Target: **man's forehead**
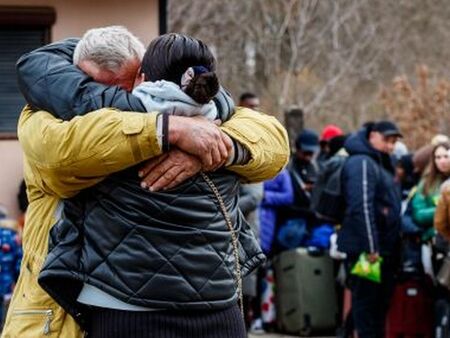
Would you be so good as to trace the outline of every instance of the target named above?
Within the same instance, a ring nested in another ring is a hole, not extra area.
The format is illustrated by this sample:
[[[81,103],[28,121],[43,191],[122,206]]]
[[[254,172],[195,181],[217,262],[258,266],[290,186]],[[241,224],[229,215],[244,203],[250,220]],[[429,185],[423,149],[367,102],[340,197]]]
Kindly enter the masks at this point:
[[[399,137],[397,136],[392,135],[386,136],[383,135],[384,140],[389,143],[396,143],[399,139]]]

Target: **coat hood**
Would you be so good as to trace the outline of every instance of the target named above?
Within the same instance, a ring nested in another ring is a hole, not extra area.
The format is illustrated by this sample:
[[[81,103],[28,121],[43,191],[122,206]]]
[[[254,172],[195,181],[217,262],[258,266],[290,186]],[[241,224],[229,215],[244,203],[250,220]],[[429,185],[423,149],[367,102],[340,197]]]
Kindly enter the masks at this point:
[[[355,133],[351,134],[344,144],[344,148],[345,148],[349,155],[367,155],[373,158],[378,161],[380,160],[381,153],[372,147],[368,140],[366,136],[367,131],[364,127]]]
[[[347,152],[350,156],[355,155],[365,155],[370,157],[387,170],[392,173],[395,173],[394,165],[390,156],[379,151],[373,148],[369,142],[366,136],[367,132],[366,128],[363,128],[358,131],[350,136],[345,142],[344,147]]]

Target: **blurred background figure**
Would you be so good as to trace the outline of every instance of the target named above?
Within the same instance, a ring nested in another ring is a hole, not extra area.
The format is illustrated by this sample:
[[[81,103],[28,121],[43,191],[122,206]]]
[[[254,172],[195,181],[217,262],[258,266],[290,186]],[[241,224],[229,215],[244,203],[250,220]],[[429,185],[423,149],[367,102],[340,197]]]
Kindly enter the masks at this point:
[[[440,235],[443,236],[446,241],[450,241],[450,177],[448,179],[441,185],[441,195],[436,209],[434,223],[435,228]],[[446,166],[450,176],[450,151],[448,149],[447,156],[448,154]]]
[[[260,239],[260,222],[258,208],[263,197],[263,183],[258,183],[256,184],[245,184],[241,185],[240,192],[239,206],[247,221],[251,226],[256,238]],[[243,291],[245,319],[245,323],[248,331],[255,318],[260,318],[260,297],[258,297],[258,271],[256,271],[243,279]],[[255,94],[248,92],[244,92],[240,97],[238,105],[244,107],[258,110],[260,103],[259,99]]]
[[[321,168],[323,164],[330,156],[330,149],[329,144],[330,140],[338,136],[339,136],[343,135],[343,131],[338,127],[336,125],[330,124],[326,126],[325,126],[321,133],[319,145],[320,145],[320,151],[317,157],[317,163],[319,167],[320,168]]]
[[[316,223],[315,213],[310,210],[311,194],[317,178],[318,170],[317,165],[314,159],[319,150],[319,136],[313,129],[305,129],[297,135],[295,146],[295,150],[288,168],[292,183],[294,194],[294,203],[284,208],[280,211],[279,224],[283,224],[292,219],[302,219],[309,227]]]
[[[25,224],[25,216],[27,208],[29,203],[26,191],[26,186],[25,181],[23,178],[19,187],[19,191],[17,197],[20,213],[18,217],[18,230],[21,234],[22,233],[24,224]]]
[[[396,181],[400,184],[402,192],[402,200],[405,200],[408,196],[412,188],[417,185],[420,179],[420,176],[415,169],[413,159],[413,154],[405,154],[399,158],[399,159],[396,163]]]
[[[16,281],[20,271],[20,265],[22,257],[22,252],[20,236],[17,231],[17,223],[15,220],[8,218],[8,212],[4,206],[0,204],[0,322],[0,327],[3,327],[4,319],[6,312],[13,290]]]
[[[260,225],[260,243],[263,250],[269,259],[265,269],[260,269],[258,275],[258,293],[254,308],[254,318],[250,331],[253,333],[260,333],[264,332],[264,325],[263,316],[267,324],[271,324],[274,319],[274,315],[268,315],[268,313],[273,313],[274,306],[272,297],[269,296],[273,287],[273,271],[270,263],[277,224],[277,218],[278,212],[281,207],[291,205],[294,199],[293,190],[291,179],[288,171],[285,169],[273,179],[264,182],[264,196],[259,209]]]
[[[264,182],[264,197],[260,209],[261,231],[261,246],[265,254],[269,256],[272,254],[272,249],[280,208],[290,206],[294,200],[294,193],[290,173],[285,169],[277,176],[271,180]]]
[[[393,152],[394,159],[397,161],[403,156],[408,154],[408,148],[405,143],[401,142],[403,141],[398,140],[395,144]]]
[[[239,101],[238,106],[246,107],[251,109],[258,110],[260,106],[260,101],[257,95],[253,93],[249,92],[244,92],[240,97]]]
[[[245,184],[241,185],[240,190],[239,207],[246,220],[250,225],[257,239],[259,239],[260,235],[260,225],[258,208],[263,197],[263,183],[258,183],[256,184]],[[251,274],[243,278],[242,284],[243,290],[243,297],[245,320],[247,331],[250,327],[251,323],[256,315],[259,313],[259,303],[257,300],[257,280],[258,272],[256,271]]]
[[[450,173],[447,170],[448,151],[450,147],[449,143],[439,143],[433,148],[428,166],[419,184],[416,192],[412,200],[412,208],[413,220],[423,229],[424,233],[421,240],[430,240],[434,235],[434,231],[433,226],[435,210],[439,199],[440,194],[441,184],[448,178]]]

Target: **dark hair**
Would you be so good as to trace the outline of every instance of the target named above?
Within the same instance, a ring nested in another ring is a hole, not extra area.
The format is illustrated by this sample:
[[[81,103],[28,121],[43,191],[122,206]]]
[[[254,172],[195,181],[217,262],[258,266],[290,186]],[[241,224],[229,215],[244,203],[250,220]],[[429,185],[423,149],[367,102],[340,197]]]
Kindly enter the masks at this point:
[[[428,168],[424,176],[424,180],[423,193],[426,197],[431,191],[431,190],[435,188],[440,184],[445,181],[448,177],[447,173],[440,172],[436,165],[435,156],[437,149],[442,148],[446,149],[448,151],[450,148],[450,144],[445,142],[444,143],[440,143],[436,145],[433,149],[432,154]]]
[[[366,121],[362,126],[366,131],[366,138],[369,138],[370,133],[373,131],[376,124],[374,121]]]
[[[256,94],[249,92],[246,92],[242,93],[239,99],[240,102],[242,102],[249,99],[253,99],[258,98]]]
[[[181,78],[188,68],[196,66],[201,66],[207,69],[207,71],[199,74],[196,73],[184,91],[197,102],[203,104],[209,102],[217,93],[219,89],[219,84],[217,76],[215,72],[216,61],[211,51],[202,41],[186,35],[175,33],[169,33],[161,36],[153,40],[148,47],[142,61],[141,69],[145,76],[146,80],[151,81],[165,80],[181,85]]]
[[[335,155],[341,148],[343,148],[345,143],[349,136],[348,134],[344,135],[339,135],[332,138],[328,141],[329,148],[329,152],[328,156],[331,157]]]

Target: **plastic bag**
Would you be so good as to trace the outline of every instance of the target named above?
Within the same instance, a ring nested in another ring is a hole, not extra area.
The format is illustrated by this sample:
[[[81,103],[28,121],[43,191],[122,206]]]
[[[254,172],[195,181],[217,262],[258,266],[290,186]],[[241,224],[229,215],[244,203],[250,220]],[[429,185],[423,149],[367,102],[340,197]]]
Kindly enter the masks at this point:
[[[376,262],[372,263],[368,260],[368,256],[366,253],[362,253],[359,257],[358,260],[352,269],[350,273],[359,277],[367,279],[377,283],[381,283],[381,265],[383,258],[379,257]]]

